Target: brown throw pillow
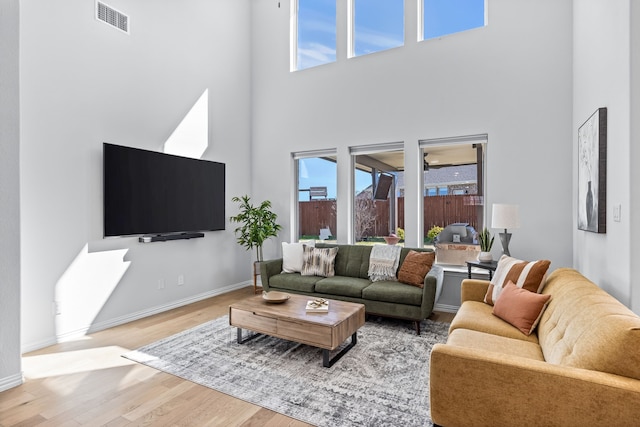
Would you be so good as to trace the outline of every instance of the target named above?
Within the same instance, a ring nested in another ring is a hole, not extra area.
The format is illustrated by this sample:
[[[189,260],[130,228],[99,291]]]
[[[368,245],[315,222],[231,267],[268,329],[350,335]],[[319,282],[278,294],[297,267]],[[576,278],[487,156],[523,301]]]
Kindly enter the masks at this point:
[[[430,270],[435,260],[435,252],[419,252],[411,250],[407,255],[398,273],[398,280],[403,283],[423,288],[424,284],[424,279],[426,275]]]
[[[513,282],[509,281],[503,289],[501,296],[494,305],[493,314],[509,323],[517,328],[526,335],[530,335],[537,325],[542,314],[550,301],[551,295],[544,295],[533,292],[517,287]]]
[[[484,299],[487,304],[494,305],[500,296],[504,286],[510,281],[514,283],[517,287],[525,289],[532,292],[541,293],[545,283],[546,273],[550,265],[550,260],[541,260],[529,262],[503,255],[500,259]]]

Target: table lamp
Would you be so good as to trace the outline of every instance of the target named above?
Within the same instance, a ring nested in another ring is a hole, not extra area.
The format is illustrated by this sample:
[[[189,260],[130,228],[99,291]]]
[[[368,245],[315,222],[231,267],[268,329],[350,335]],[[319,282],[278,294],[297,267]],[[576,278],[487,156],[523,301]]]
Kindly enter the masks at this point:
[[[504,229],[504,233],[499,233],[504,255],[510,256],[508,245],[512,234],[507,232],[507,229],[520,228],[519,213],[519,206],[511,204],[493,204],[492,209],[492,228]]]

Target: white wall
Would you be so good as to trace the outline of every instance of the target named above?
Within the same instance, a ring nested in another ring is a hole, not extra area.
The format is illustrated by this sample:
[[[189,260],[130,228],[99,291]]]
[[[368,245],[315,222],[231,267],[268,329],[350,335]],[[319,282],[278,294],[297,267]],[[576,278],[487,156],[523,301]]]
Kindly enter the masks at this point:
[[[208,147],[202,158],[226,163],[227,217],[236,211],[229,199],[234,195],[250,193],[251,171],[248,165],[250,156],[250,4],[248,0],[131,1],[109,0],[105,3],[130,16],[131,34],[127,35],[94,19],[94,1],[69,0],[61,3],[41,0],[22,2],[20,25],[21,79],[21,134],[22,350],[38,348],[87,328],[96,329],[228,289],[251,279],[250,255],[236,244],[231,225],[224,231],[206,233],[206,238],[163,243],[141,244],[134,238],[102,239],[102,142],[107,142],[159,151],[202,94],[208,89]],[[52,302],[58,301],[60,315],[53,315]],[[185,286],[177,286],[178,275],[184,275]],[[158,280],[165,280],[165,290],[158,290]]]
[[[8,0],[0,3],[0,78],[0,344],[0,391],[22,383],[20,351],[20,243],[19,178],[19,93],[18,89],[19,75],[19,0]]]
[[[487,133],[489,137],[487,156],[487,204],[501,202],[521,204],[522,228],[514,231],[510,247],[512,254],[527,259],[549,258],[553,268],[572,265],[572,227],[573,223],[572,184],[572,7],[572,2],[511,0],[493,0],[489,2],[488,27],[425,42],[415,42],[415,1],[406,1],[406,35],[405,47],[346,60],[346,0],[338,1],[338,62],[298,72],[289,73],[289,1],[268,0],[253,3],[253,97],[253,146],[254,193],[270,199],[281,216],[288,218],[291,199],[291,152],[325,148],[338,148],[338,238],[346,241],[349,185],[348,147],[364,144],[404,141],[407,175],[416,174],[421,164],[417,140],[444,137]],[[418,244],[418,180],[408,180],[406,190],[406,235],[408,245]],[[279,254],[276,241],[265,248],[265,256]],[[288,223],[281,236],[286,240],[290,234]],[[498,256],[501,248],[497,243],[494,256]]]
[[[579,209],[576,205],[577,177],[577,129],[598,107],[608,108],[607,163],[607,234],[597,234],[578,230],[576,220],[573,221],[574,248],[573,261],[576,268],[593,281],[627,305],[631,305],[631,253],[632,205],[630,155],[631,149],[630,80],[631,76],[630,49],[630,0],[624,0],[613,2],[605,0],[574,0],[574,51],[573,141],[574,213]],[[621,222],[613,222],[613,206],[620,203],[622,209]]]
[[[631,104],[630,159],[632,165],[640,164],[640,148],[637,143],[640,139],[640,3],[636,2],[630,2],[630,19],[631,42],[630,46],[631,60],[631,92]],[[637,260],[640,256],[640,168],[630,167],[631,196],[630,207],[630,237],[631,243],[630,260]],[[631,271],[631,308],[636,313],[640,313],[640,284],[637,279],[640,275],[640,263],[630,261]]]

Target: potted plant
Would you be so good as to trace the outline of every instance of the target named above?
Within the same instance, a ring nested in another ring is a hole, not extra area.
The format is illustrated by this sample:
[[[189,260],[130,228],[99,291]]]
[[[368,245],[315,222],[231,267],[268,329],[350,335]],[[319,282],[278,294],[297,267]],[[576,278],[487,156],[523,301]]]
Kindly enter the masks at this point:
[[[258,207],[253,205],[249,196],[246,195],[241,197],[233,197],[232,201],[240,204],[238,214],[230,217],[230,221],[241,224],[234,231],[236,235],[238,244],[245,247],[247,251],[256,248],[256,260],[254,263],[254,290],[257,290],[256,281],[256,277],[260,270],[259,264],[263,259],[262,247],[264,242],[271,237],[276,237],[281,227],[276,221],[278,216],[271,209],[271,202],[267,200],[263,201]]]
[[[477,259],[482,262],[488,262],[492,261],[492,257],[491,250],[494,240],[494,235],[493,237],[486,227],[478,234],[478,238],[480,245],[481,251]]]

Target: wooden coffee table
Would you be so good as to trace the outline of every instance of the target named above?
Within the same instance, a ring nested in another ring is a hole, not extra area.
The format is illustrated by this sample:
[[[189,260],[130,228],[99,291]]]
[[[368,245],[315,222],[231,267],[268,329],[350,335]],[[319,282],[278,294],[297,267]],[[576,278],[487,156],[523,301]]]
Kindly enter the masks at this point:
[[[329,301],[329,311],[325,313],[307,313],[305,309],[307,301],[315,299],[309,296],[290,294],[290,298],[286,302],[278,304],[266,302],[261,295],[252,296],[233,304],[229,308],[229,324],[238,328],[237,335],[237,342],[241,344],[259,335],[264,334],[321,348],[323,352],[323,367],[330,367],[353,347],[357,342],[357,331],[365,322],[365,305],[335,300]],[[330,351],[334,350],[340,346],[351,335],[351,342],[330,360]],[[242,329],[247,329],[258,333],[246,338],[242,337]]]

